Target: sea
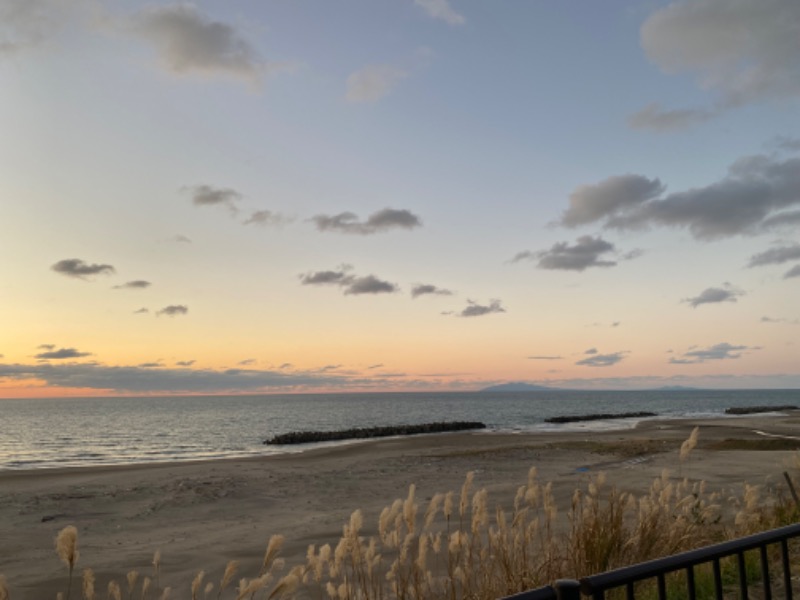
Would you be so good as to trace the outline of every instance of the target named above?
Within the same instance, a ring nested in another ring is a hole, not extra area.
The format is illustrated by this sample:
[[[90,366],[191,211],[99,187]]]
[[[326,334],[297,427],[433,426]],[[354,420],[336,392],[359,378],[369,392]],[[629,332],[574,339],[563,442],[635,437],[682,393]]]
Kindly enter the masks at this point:
[[[597,431],[630,428],[643,419],[612,419],[556,425],[544,423],[547,418],[556,416],[647,411],[657,413],[656,419],[689,417],[732,418],[723,412],[730,407],[800,405],[800,390],[674,390],[666,391],[571,391],[318,394],[85,398],[0,399],[0,470],[21,470],[250,457],[362,442],[348,441],[286,446],[264,445],[264,441],[276,435],[294,431],[329,431],[352,428],[415,424],[442,421],[479,421],[485,423],[489,432]]]

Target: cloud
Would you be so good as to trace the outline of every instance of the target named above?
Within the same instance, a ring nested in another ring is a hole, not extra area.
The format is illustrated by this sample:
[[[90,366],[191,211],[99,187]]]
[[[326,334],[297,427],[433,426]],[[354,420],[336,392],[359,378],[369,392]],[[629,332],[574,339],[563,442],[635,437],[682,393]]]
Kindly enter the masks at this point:
[[[606,216],[616,214],[629,208],[637,206],[662,194],[666,187],[657,179],[649,179],[641,175],[627,174],[619,176],[612,176],[596,184],[579,186],[570,196],[569,201],[570,205],[561,218],[560,223],[567,227],[575,227],[592,223]]]
[[[266,61],[252,44],[233,26],[223,22],[214,20],[190,4],[182,3],[142,9],[121,25],[124,30],[147,41],[155,48],[159,62],[166,71],[176,75],[190,75],[219,76],[239,78],[252,83],[260,82],[263,76],[286,66]]]
[[[284,371],[245,369],[233,369],[221,370],[177,368],[143,368],[136,366],[110,366],[94,363],[76,363],[60,364],[42,363],[29,365],[0,363],[0,380],[39,380],[50,386],[65,388],[90,389],[124,393],[161,392],[165,393],[192,392],[221,393],[281,389],[289,390],[308,388],[379,386],[385,384],[383,380],[360,378],[340,373],[321,373],[309,371]]]
[[[751,256],[748,267],[760,266],[774,264],[781,264],[789,261],[800,260],[800,244],[796,244],[774,248],[768,250]]]
[[[674,364],[696,364],[714,360],[737,359],[741,357],[744,351],[760,350],[760,347],[750,347],[742,345],[732,345],[728,343],[720,343],[705,349],[691,350],[684,353],[681,358],[670,358],[669,363]]]
[[[786,150],[794,152],[796,151],[800,151],[800,138],[797,138],[786,136],[779,135],[772,141],[774,146],[782,150]]]
[[[326,215],[317,215],[311,218],[319,231],[332,231],[341,233],[367,235],[395,229],[411,229],[422,226],[421,219],[409,211],[404,209],[385,208],[370,215],[365,221],[361,222],[353,212],[345,212],[330,216]]]
[[[625,352],[618,352],[607,354],[601,354],[596,351],[590,355],[590,356],[575,363],[575,364],[580,366],[601,367],[607,367],[615,365],[624,359]]]
[[[649,130],[660,132],[668,132],[685,130],[707,121],[715,117],[718,111],[703,109],[663,109],[659,103],[652,103],[628,117],[628,124],[632,129]]]
[[[143,307],[134,311],[133,314],[144,314],[149,312],[149,309],[145,307]]]
[[[555,244],[548,250],[536,252],[526,251],[517,254],[510,262],[517,262],[524,260],[530,260],[537,261],[537,268],[553,270],[569,270],[582,271],[591,267],[607,267],[616,266],[616,262],[599,259],[602,255],[614,252],[615,246],[599,237],[581,236],[577,240],[575,245],[571,246],[566,242],[560,242]]]
[[[38,346],[37,349],[49,350],[53,350],[55,347],[55,345],[53,344],[42,344]]]
[[[388,65],[370,65],[352,73],[347,79],[345,100],[354,103],[370,103],[375,102],[388,95],[399,82],[409,74],[405,71]]]
[[[784,274],[783,278],[786,279],[798,277],[800,277],[800,264],[794,266]]]
[[[800,98],[800,46],[797,42],[797,32],[800,25],[800,4],[794,0],[695,0],[691,2],[674,2],[654,12],[641,27],[641,44],[649,59],[666,73],[693,73],[701,88],[712,92],[716,97],[714,108],[708,111],[691,109],[670,111],[654,106],[648,119],[646,108],[638,114],[640,124],[661,130],[694,124],[733,107],[769,100]]]
[[[197,360],[188,360],[184,361],[177,361],[176,364],[177,366],[188,367],[192,366],[196,361]]]
[[[188,307],[184,305],[169,305],[161,309],[156,312],[156,316],[164,315],[172,317],[173,316],[184,315],[188,314]]]
[[[337,270],[317,271],[304,274],[300,276],[301,284],[304,285],[347,285],[354,279],[353,275],[348,272],[353,268],[348,265],[343,265]]]
[[[178,243],[192,243],[191,239],[186,236],[180,234],[176,234],[176,235],[169,239],[168,241],[172,241]]]
[[[255,358],[248,358],[250,359],[245,359],[238,362],[237,364],[240,366],[246,366],[254,364],[257,362]]]
[[[782,323],[791,324],[795,325],[800,324],[800,320],[796,319],[792,320],[793,319],[781,318],[773,318],[765,316],[760,319],[761,322],[766,323],[771,323],[778,324]]]
[[[259,210],[252,213],[250,217],[243,221],[243,225],[249,225],[251,224],[265,226],[279,226],[285,223],[288,220],[280,214],[267,210]]]
[[[82,279],[87,279],[91,276],[99,274],[111,274],[116,272],[112,265],[104,264],[89,264],[79,259],[64,259],[52,265],[51,269],[56,272],[71,277]]]
[[[81,352],[74,348],[63,348],[56,350],[54,350],[52,345],[44,345],[40,347],[50,347],[49,351],[44,352],[34,355],[34,358],[41,360],[59,360],[84,357],[92,355],[88,352]]]
[[[681,302],[687,302],[691,307],[695,308],[703,304],[707,304],[727,302],[737,302],[738,297],[744,295],[744,292],[735,288],[726,282],[722,288],[708,288],[704,290],[697,296],[683,299]]]
[[[482,305],[468,299],[468,306],[458,313],[457,316],[462,317],[475,317],[489,314],[506,312],[505,308],[502,307],[500,300],[491,300],[489,305]]]
[[[377,363],[379,364],[375,364],[367,366],[367,369],[370,370],[377,369],[385,366],[384,365],[383,363]]]
[[[0,4],[0,58],[21,53],[46,43],[55,37],[64,26],[75,18],[86,16],[82,14],[89,4],[80,0],[65,2],[61,0],[2,0]]]
[[[121,285],[113,286],[113,289],[144,289],[149,287],[152,285],[151,282],[143,280],[133,280]]]
[[[560,360],[564,358],[561,356],[528,356],[527,359],[532,360],[543,360],[547,361],[556,360]]]
[[[411,298],[417,298],[424,295],[443,295],[448,296],[453,295],[453,292],[447,289],[440,288],[431,284],[418,284],[413,286],[411,293]]]
[[[349,265],[341,265],[338,270],[333,270],[310,272],[300,276],[301,285],[333,285],[342,287],[344,295],[356,295],[369,294],[392,293],[399,291],[399,287],[395,284],[380,279],[373,275],[357,276],[349,272],[353,268]]]
[[[163,367],[162,363],[156,362],[147,362],[137,365],[137,367],[142,368],[156,368]]]
[[[639,175],[628,175],[611,177],[597,184],[577,188],[570,198],[570,206],[561,218],[561,225],[573,226],[602,222],[604,228],[626,230],[660,226],[688,229],[696,239],[713,240],[741,234],[755,234],[771,228],[800,224],[800,211],[784,211],[800,203],[800,158],[795,157],[782,160],[772,157],[759,155],[744,157],[734,162],[723,179],[704,186],[664,195],[665,189],[658,179],[651,180]]]
[[[353,278],[346,286],[344,292],[345,295],[375,294],[385,293],[393,293],[399,291],[398,285],[379,279],[371,274],[366,276]]]
[[[593,355],[598,354],[598,350],[596,348],[592,347],[593,348],[587,349],[584,353],[584,354],[589,355]]]
[[[415,0],[416,5],[422,7],[425,12],[432,18],[442,20],[451,25],[462,25],[466,22],[465,18],[451,7],[448,0]]]
[[[188,186],[182,188],[182,191],[190,193],[194,206],[226,206],[233,214],[239,210],[235,203],[242,199],[242,195],[238,192],[230,188],[217,188],[203,184],[204,185]]]

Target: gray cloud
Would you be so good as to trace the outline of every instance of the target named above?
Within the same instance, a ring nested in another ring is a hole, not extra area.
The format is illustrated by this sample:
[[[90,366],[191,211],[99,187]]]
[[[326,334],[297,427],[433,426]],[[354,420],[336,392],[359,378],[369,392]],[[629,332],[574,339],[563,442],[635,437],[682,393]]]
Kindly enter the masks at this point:
[[[598,354],[598,350],[596,348],[592,347],[593,348],[587,349],[583,354],[590,355]]]
[[[46,43],[51,39],[70,21],[76,17],[81,16],[88,4],[80,0],[74,0],[67,2],[60,0],[5,0],[0,3],[0,58],[17,54]]]
[[[793,324],[795,325],[800,324],[800,320],[796,319],[792,320],[793,319],[781,318],[773,318],[765,316],[760,319],[761,322],[766,323],[770,323],[779,324],[784,323],[789,324]]]
[[[440,288],[431,284],[418,284],[413,286],[411,293],[412,298],[417,298],[424,295],[443,295],[448,296],[453,295],[453,292],[447,289]]]
[[[371,274],[366,276],[353,278],[346,286],[344,292],[345,295],[375,294],[385,293],[393,293],[399,291],[398,285],[379,279]]]
[[[687,303],[694,308],[704,304],[728,302],[737,302],[738,297],[745,295],[743,291],[739,290],[727,283],[721,288],[708,288],[704,290],[697,296],[683,299],[682,301]]]
[[[553,360],[560,360],[564,358],[561,356],[528,356],[527,359],[532,360],[544,360],[548,361]]]
[[[198,74],[208,76],[223,76],[240,78],[253,83],[259,82],[264,75],[283,67],[266,61],[252,44],[232,25],[212,19],[190,4],[175,4],[165,6],[144,8],[122,25],[123,29],[151,43],[156,50],[158,59],[165,70],[176,75]]]
[[[236,392],[275,389],[292,390],[312,387],[359,386],[381,385],[381,380],[359,378],[339,373],[317,373],[309,371],[283,372],[264,370],[232,369],[219,371],[211,370],[194,370],[186,368],[142,368],[134,366],[107,366],[95,363],[81,364],[0,364],[0,380],[15,380],[38,379],[51,386],[74,388],[84,388],[116,392]]]
[[[53,344],[42,344],[38,346],[37,349],[49,350],[53,350],[55,347],[55,345]]]
[[[235,203],[242,199],[242,195],[238,192],[230,188],[218,188],[203,184],[204,185],[187,186],[181,190],[190,193],[194,206],[226,206],[233,214],[239,210]]]
[[[641,175],[627,174],[619,176],[612,176],[596,184],[579,186],[570,196],[569,201],[570,205],[561,218],[561,224],[568,227],[575,227],[592,223],[606,217],[640,205],[661,195],[666,187],[657,179],[649,179]]]
[[[613,353],[607,354],[594,353],[586,358],[576,362],[575,364],[580,366],[601,367],[607,367],[615,365],[624,359],[625,352],[617,352]]]
[[[160,363],[158,362],[146,362],[138,365],[136,366],[139,368],[158,368],[164,366]]]
[[[652,129],[686,126],[705,120],[730,108],[771,99],[796,98],[800,95],[800,46],[797,42],[797,32],[800,25],[800,4],[793,0],[696,0],[692,2],[674,2],[656,11],[646,20],[641,29],[641,43],[649,59],[667,73],[689,72],[696,75],[700,87],[716,94],[717,98],[713,110],[693,109],[668,111],[655,106],[647,119],[647,108],[638,114],[639,125],[647,125]],[[631,120],[637,122],[636,115]]]
[[[415,4],[421,7],[432,18],[444,21],[450,25],[463,25],[466,21],[464,17],[453,9],[448,0],[415,0]]]
[[[188,314],[188,307],[184,305],[169,305],[161,309],[156,312],[157,316],[161,315],[172,316],[184,315]]]
[[[782,150],[795,151],[800,151],[800,138],[796,138],[787,136],[781,136],[776,137],[772,142],[774,146]]]
[[[345,212],[330,216],[326,215],[317,215],[311,218],[319,231],[332,231],[341,233],[367,235],[395,229],[412,229],[422,225],[420,218],[409,211],[404,209],[400,210],[396,209],[385,208],[369,216],[365,221],[361,222],[353,212]]]
[[[41,360],[59,360],[91,356],[91,353],[87,352],[81,352],[74,348],[62,348],[54,351],[52,345],[44,345],[40,347],[49,347],[51,350],[34,355],[34,358]]]
[[[254,364],[257,362],[255,358],[248,358],[250,359],[245,359],[238,362],[237,364],[240,366],[246,366]]]
[[[150,287],[152,283],[144,280],[133,280],[121,285],[113,286],[113,289],[142,289]]]
[[[780,264],[791,261],[800,259],[800,244],[792,244],[792,245],[773,248],[763,252],[751,256],[748,267],[760,266],[774,264]]]
[[[243,223],[244,225],[248,225],[252,224],[264,226],[279,226],[287,222],[287,218],[282,215],[268,210],[262,210],[258,211],[254,211]]]
[[[779,159],[762,155],[742,158],[731,165],[725,178],[705,186],[657,197],[664,189],[658,180],[649,180],[641,176],[629,175],[610,178],[596,185],[579,187],[570,197],[570,206],[560,223],[571,226],[602,222],[604,228],[621,229],[638,229],[654,226],[687,228],[696,239],[711,240],[742,234],[754,234],[770,228],[800,223],[800,212],[784,211],[800,203],[800,158]],[[639,192],[615,191],[621,181],[629,183]]]
[[[548,250],[536,252],[526,251],[518,253],[510,262],[518,262],[524,260],[537,261],[537,267],[550,270],[569,270],[582,271],[591,267],[607,267],[616,266],[616,262],[599,259],[602,255],[614,252],[615,246],[599,237],[582,236],[577,239],[576,244],[571,246],[566,242],[560,242],[555,244]]]
[[[300,276],[301,285],[347,285],[354,279],[353,275],[348,272],[352,269],[349,265],[343,265],[337,270],[333,270],[319,271],[307,273]]]
[[[353,268],[349,265],[343,265],[337,270],[320,271],[307,273],[300,276],[301,285],[333,285],[342,287],[344,295],[356,295],[369,294],[392,293],[399,291],[399,287],[395,284],[380,279],[373,275],[357,276],[349,272]]]
[[[502,307],[500,300],[491,300],[488,305],[482,305],[472,300],[468,300],[468,306],[466,307],[458,313],[457,313],[459,317],[475,317],[489,314],[506,312],[505,308]]]
[[[690,350],[684,353],[681,358],[670,358],[669,363],[674,364],[696,364],[714,360],[737,359],[741,357],[744,351],[760,350],[760,347],[750,347],[742,345],[732,345],[728,343],[720,343],[705,349]]]
[[[800,277],[800,264],[794,266],[784,274],[783,278],[786,279],[798,277]]]
[[[176,364],[177,366],[188,367],[192,366],[196,361],[197,360],[188,360],[184,361],[177,361]]]
[[[149,309],[145,307],[143,307],[133,311],[133,314],[144,314],[149,312]]]
[[[51,269],[56,272],[67,276],[82,279],[87,279],[93,275],[102,274],[111,274],[116,272],[112,265],[104,264],[89,264],[80,259],[64,259],[52,265]]]
[[[375,102],[389,94],[394,87],[409,74],[405,71],[389,65],[370,65],[351,74],[348,78],[346,84],[346,98],[349,102],[358,103],[368,103]]]
[[[169,241],[172,241],[178,243],[192,243],[191,239],[186,236],[179,234],[174,235]]]
[[[652,103],[628,117],[628,124],[632,129],[650,130],[658,132],[667,132],[685,130],[711,119],[717,114],[717,110],[697,109],[663,109],[659,103]]]

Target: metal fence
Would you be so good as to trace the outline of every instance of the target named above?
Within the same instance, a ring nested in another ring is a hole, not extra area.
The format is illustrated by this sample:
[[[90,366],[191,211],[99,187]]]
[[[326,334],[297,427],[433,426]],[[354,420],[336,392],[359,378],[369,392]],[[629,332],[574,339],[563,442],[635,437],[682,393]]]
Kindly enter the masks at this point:
[[[757,597],[770,600],[774,597],[792,599],[792,579],[788,540],[800,536],[800,523],[706,547],[574,580],[566,579],[559,580],[552,586],[547,586],[510,596],[503,600],[582,600],[585,596],[597,600],[605,600],[607,591],[618,590],[618,596],[631,600],[636,599],[637,583],[654,580],[659,600],[666,600],[668,596],[667,575],[684,572],[685,589],[670,588],[673,592],[668,595],[693,600],[698,597],[697,582],[695,567],[710,565],[712,590],[704,589],[702,596],[721,600],[735,591],[741,600],[748,600],[750,592],[758,591]],[[726,588],[723,581],[723,559],[733,557],[736,582]],[[753,573],[749,580],[746,556],[747,551],[757,552],[758,573]]]

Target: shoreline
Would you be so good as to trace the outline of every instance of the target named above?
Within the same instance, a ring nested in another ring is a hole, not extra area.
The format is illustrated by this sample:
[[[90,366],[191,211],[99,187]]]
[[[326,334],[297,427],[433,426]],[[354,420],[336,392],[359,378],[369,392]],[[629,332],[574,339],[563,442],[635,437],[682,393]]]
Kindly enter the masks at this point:
[[[474,489],[487,488],[491,505],[510,502],[532,466],[538,467],[540,481],[552,483],[559,507],[568,507],[573,490],[586,485],[591,477],[605,471],[609,483],[629,492],[643,492],[665,467],[679,471],[678,450],[695,425],[700,427],[699,444],[681,468],[681,474],[693,481],[706,480],[711,489],[740,489],[745,481],[752,485],[779,482],[797,450],[718,450],[714,446],[726,440],[744,440],[752,444],[771,436],[797,437],[800,410],[781,416],[752,415],[730,419],[649,419],[630,429],[520,433],[472,432],[361,440],[297,452],[238,458],[124,465],[0,471],[0,564],[15,599],[54,597],[66,580],[66,572],[53,551],[53,537],[68,524],[79,528],[80,568],[92,567],[103,586],[111,576],[122,582],[129,568],[151,575],[154,551],[161,550],[165,584],[184,591],[200,568],[216,579],[231,558],[241,561],[243,575],[260,562],[267,539],[273,534],[285,534],[287,568],[302,561],[309,544],[335,543],[354,509],[363,509],[366,534],[373,532],[380,509],[407,495],[409,484],[415,484],[421,506],[436,492],[459,491],[467,472],[475,471]]]

